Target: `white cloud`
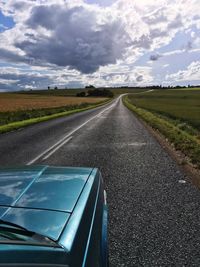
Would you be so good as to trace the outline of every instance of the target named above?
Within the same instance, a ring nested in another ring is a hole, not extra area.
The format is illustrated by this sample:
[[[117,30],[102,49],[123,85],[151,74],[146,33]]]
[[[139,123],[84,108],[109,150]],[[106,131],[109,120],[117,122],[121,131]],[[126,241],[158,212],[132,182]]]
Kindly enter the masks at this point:
[[[8,85],[17,83],[19,80],[9,79],[1,79],[0,77],[0,84],[6,84],[4,83],[8,84]]]
[[[189,81],[191,80],[196,81],[200,81],[200,61],[195,61],[197,62],[192,62],[187,68],[186,70],[181,70],[177,72],[166,76],[166,79],[169,80],[176,81],[174,82],[181,81]]]
[[[61,4],[55,4],[37,5],[33,7],[27,13],[26,18],[23,22],[19,21],[16,26],[9,33],[5,32],[3,36],[4,38],[4,50],[7,42],[10,46],[10,39],[13,46],[13,50],[17,48],[24,53],[27,59],[34,60],[34,64],[50,64],[77,69],[84,73],[88,73],[96,71],[101,66],[116,63],[117,59],[122,58],[129,44],[129,36],[124,28],[123,22],[119,16],[114,17],[110,11],[102,8],[92,7],[83,3],[76,6],[71,4],[65,4],[61,2]]]
[[[121,0],[105,2],[86,0],[88,1],[78,0],[73,1],[67,0],[40,0],[28,1],[0,0],[0,8],[5,15],[12,16],[15,23],[14,27],[0,34],[0,61],[9,64],[13,63],[18,64],[17,73],[12,73],[13,80],[22,79],[19,85],[29,87],[33,80],[38,87],[46,83],[46,87],[52,82],[63,85],[71,83],[81,85],[92,83],[102,86],[129,85],[141,85],[156,82],[152,70],[159,61],[163,61],[163,68],[171,66],[170,62],[164,62],[165,58],[188,51],[188,54],[198,50],[200,46],[198,31],[200,27],[200,9],[199,0],[162,0],[158,1],[142,0]],[[184,32],[191,37],[178,47],[173,47],[160,53],[159,49],[170,44],[178,34]],[[146,62],[141,62],[141,68],[135,65],[148,52]],[[27,64],[27,72],[20,71],[20,64]],[[7,73],[8,78],[10,82],[11,73]],[[157,62],[149,63],[149,58]],[[163,69],[163,77],[166,76]],[[29,71],[33,71],[32,76]],[[178,74],[183,76],[187,74]]]

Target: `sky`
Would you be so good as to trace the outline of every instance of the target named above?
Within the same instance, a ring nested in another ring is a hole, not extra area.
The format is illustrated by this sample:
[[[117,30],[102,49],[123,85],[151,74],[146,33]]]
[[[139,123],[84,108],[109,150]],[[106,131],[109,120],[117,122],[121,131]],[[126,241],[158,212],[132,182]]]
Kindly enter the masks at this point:
[[[48,87],[73,88],[84,87],[91,84],[100,87],[140,86],[159,85],[165,86],[178,85],[200,85],[200,5],[199,0],[96,0],[17,0],[0,0],[0,92],[5,91],[44,89]]]

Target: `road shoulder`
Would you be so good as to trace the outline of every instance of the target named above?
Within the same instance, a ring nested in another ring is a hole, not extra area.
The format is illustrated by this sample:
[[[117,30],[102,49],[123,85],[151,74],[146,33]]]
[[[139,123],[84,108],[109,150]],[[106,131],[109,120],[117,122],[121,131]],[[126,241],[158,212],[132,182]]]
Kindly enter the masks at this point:
[[[132,110],[131,110],[137,117],[139,120],[150,133],[156,138],[159,143],[167,152],[176,162],[180,169],[186,174],[189,179],[194,185],[200,189],[200,171],[197,167],[197,166],[191,163],[189,158],[183,153],[179,150],[178,151],[175,147],[159,130],[155,129],[143,119],[136,113]],[[126,105],[127,104],[123,101],[122,101],[125,107],[130,110]]]

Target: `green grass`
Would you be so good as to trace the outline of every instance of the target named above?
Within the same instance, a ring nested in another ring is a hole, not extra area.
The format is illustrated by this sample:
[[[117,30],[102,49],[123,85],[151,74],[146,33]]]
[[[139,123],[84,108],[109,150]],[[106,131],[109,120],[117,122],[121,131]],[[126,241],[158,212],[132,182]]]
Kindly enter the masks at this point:
[[[6,117],[4,117],[5,113],[0,113],[0,120],[1,124],[0,129],[0,133],[4,133],[28,126],[34,124],[61,117],[70,115],[76,113],[91,109],[105,104],[111,101],[111,99],[97,104],[84,104],[73,106],[69,106],[56,108],[48,109],[33,110],[27,111],[22,111],[12,112],[12,117],[9,117],[11,112],[6,112]],[[2,122],[4,118],[4,122],[3,124]]]
[[[0,126],[14,122],[36,118],[52,115],[57,113],[61,113],[72,110],[81,109],[82,109],[92,105],[91,104],[83,103],[84,104],[76,105],[71,105],[60,107],[50,108],[46,108],[27,110],[21,110],[5,112],[0,112]]]
[[[132,111],[153,127],[153,128],[157,130],[162,134],[173,144],[176,149],[181,151],[191,159],[191,162],[195,164],[200,168],[200,142],[196,133],[195,131],[195,134],[190,133],[184,129],[181,129],[175,122],[174,124],[174,120],[168,119],[165,115],[164,117],[159,115],[159,113],[152,113],[152,112],[138,106],[138,101],[137,103],[137,107],[135,104],[135,100],[133,96],[125,96],[123,99],[124,104]],[[168,96],[168,92],[162,92],[166,95],[167,94]],[[146,99],[150,99],[146,94]],[[160,105],[157,106],[161,107]]]
[[[147,94],[139,94],[134,96],[130,96],[130,100],[134,105],[148,110],[154,113],[160,114],[175,120],[177,120],[181,123],[186,123],[192,127],[197,128],[195,129],[200,130],[200,90],[191,89],[187,90],[178,89],[176,90],[158,90],[151,92]]]
[[[148,90],[149,89],[141,88],[136,88],[138,89],[134,88],[110,88],[112,89],[108,89],[113,92],[114,95],[118,95],[128,93],[134,93],[132,94],[136,93],[140,93]]]

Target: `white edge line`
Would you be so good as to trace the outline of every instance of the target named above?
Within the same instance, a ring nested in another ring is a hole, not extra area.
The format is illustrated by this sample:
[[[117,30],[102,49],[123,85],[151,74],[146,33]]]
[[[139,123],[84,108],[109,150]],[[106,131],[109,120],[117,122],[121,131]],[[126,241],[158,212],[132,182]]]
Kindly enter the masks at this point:
[[[47,149],[32,160],[27,163],[26,165],[30,165],[32,164],[43,156],[51,150],[62,142],[67,138],[77,131],[88,123],[92,120],[94,119],[106,111],[114,107],[115,104],[117,103],[121,96],[120,96],[116,99],[115,103],[114,103],[109,107],[105,109],[99,113],[82,124],[76,128],[68,134],[61,139],[56,143]]]
[[[72,138],[72,136],[70,137],[66,140],[64,141],[58,146],[54,149],[48,154],[42,159],[45,160],[51,156],[53,154],[61,147],[66,143],[70,141]]]

